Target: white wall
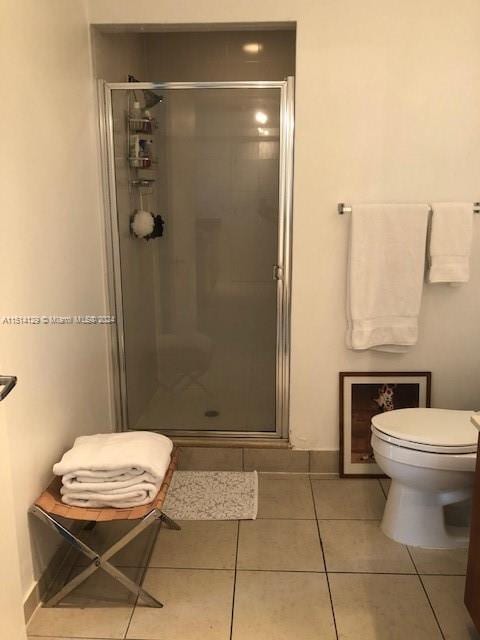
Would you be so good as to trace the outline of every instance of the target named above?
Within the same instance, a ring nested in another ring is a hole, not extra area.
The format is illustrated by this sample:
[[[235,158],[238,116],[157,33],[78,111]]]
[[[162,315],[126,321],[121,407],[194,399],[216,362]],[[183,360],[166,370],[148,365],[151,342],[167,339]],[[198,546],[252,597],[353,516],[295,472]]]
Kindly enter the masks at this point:
[[[2,552],[2,576],[8,576],[8,585],[4,583],[3,587],[0,591],[0,614],[2,622],[2,630],[4,637],[10,640],[25,640],[26,636],[22,606],[19,565],[19,558],[14,513],[11,465],[9,446],[7,438],[7,430],[0,410],[0,485],[2,489],[2,508],[0,512],[0,548]]]
[[[2,148],[0,240],[0,315],[50,315],[101,314],[105,312],[102,220],[100,216],[94,83],[90,66],[89,37],[84,2],[57,0],[16,0],[4,5],[2,47],[6,59],[2,67]],[[106,329],[101,326],[9,326],[0,322],[0,372],[19,376],[18,387],[0,407],[7,427],[14,489],[14,506],[21,571],[22,594],[26,597],[52,554],[57,538],[41,523],[27,520],[27,509],[50,479],[52,465],[79,434],[109,430],[111,426],[108,383]]]
[[[477,150],[480,135],[475,106],[478,99],[479,54],[473,25],[479,16],[478,5],[468,1],[440,11],[434,2],[418,3],[353,2],[316,4],[287,2],[259,5],[249,1],[221,6],[208,0],[189,7],[175,3],[139,2],[131,12],[128,3],[101,0],[90,5],[91,22],[204,22],[297,20],[297,112],[292,339],[292,440],[297,447],[334,448],[337,444],[337,372],[342,369],[430,369],[434,372],[433,401],[439,406],[471,407],[477,404],[475,378],[480,371],[480,363],[474,352],[479,340],[474,321],[480,305],[475,294],[480,276],[478,259],[474,265],[471,283],[463,288],[427,287],[423,304],[419,345],[406,356],[347,352],[343,343],[347,219],[335,215],[336,201],[478,199],[477,177],[480,166]],[[311,336],[317,336],[317,349],[312,349]]]
[[[336,215],[336,202],[463,200],[480,199],[480,128],[477,121],[480,98],[480,52],[477,29],[480,19],[480,4],[474,0],[449,3],[385,0],[325,0],[317,3],[310,0],[241,0],[219,3],[215,0],[192,2],[141,0],[88,0],[91,23],[163,24],[297,21],[296,128],[293,251],[291,438],[297,448],[335,449],[338,445],[338,371],[343,370],[433,370],[433,402],[436,406],[464,408],[480,406],[478,383],[480,372],[478,317],[480,312],[480,219],[475,220],[475,247],[471,283],[456,289],[441,285],[426,287],[421,315],[419,344],[406,355],[349,352],[344,347],[346,250],[348,218]]]

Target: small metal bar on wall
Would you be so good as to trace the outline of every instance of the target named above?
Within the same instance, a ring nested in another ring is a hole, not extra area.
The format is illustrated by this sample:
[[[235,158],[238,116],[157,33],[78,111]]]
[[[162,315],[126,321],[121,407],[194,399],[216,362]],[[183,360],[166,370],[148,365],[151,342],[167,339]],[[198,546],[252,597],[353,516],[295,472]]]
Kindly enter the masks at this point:
[[[170,82],[160,83],[145,82],[131,83],[110,83],[99,81],[100,110],[103,164],[107,167],[103,179],[105,196],[107,245],[108,287],[110,308],[115,308],[116,322],[112,327],[112,380],[118,428],[128,430],[127,378],[125,362],[125,339],[120,257],[120,243],[116,199],[116,186],[113,129],[112,94],[114,90],[127,90],[238,89],[277,89],[281,91],[280,112],[279,203],[278,262],[280,277],[277,281],[277,319],[276,418],[275,431],[246,432],[218,430],[206,431],[194,429],[173,430],[169,433],[178,436],[200,436],[266,438],[288,438],[289,404],[290,349],[291,232],[292,220],[294,104],[294,77],[281,81]]]
[[[343,203],[338,203],[337,208],[338,212],[340,215],[347,214],[352,212],[352,205],[350,205]],[[480,214],[480,202],[474,202],[472,206],[473,206],[473,213],[476,214]],[[429,204],[429,209],[431,214],[433,211],[432,207]]]

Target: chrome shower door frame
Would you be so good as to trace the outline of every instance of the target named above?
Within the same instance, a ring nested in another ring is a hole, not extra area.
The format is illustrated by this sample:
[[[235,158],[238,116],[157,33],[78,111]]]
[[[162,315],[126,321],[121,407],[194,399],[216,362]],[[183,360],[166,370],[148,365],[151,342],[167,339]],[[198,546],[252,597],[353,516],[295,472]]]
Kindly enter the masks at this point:
[[[173,436],[247,438],[277,438],[288,439],[289,427],[290,329],[291,287],[291,249],[293,193],[294,117],[294,77],[289,77],[283,81],[170,82],[160,83],[138,82],[132,88],[132,83],[108,83],[102,80],[98,82],[102,169],[102,179],[104,196],[108,305],[111,314],[115,316],[116,322],[110,326],[112,388],[112,394],[117,430],[128,430],[128,420],[123,303],[121,279],[120,241],[117,215],[112,95],[115,90],[143,90],[236,89],[280,89],[280,135],[278,247],[277,265],[273,265],[277,284],[276,391],[275,431],[227,431],[223,430],[177,429],[162,432]]]

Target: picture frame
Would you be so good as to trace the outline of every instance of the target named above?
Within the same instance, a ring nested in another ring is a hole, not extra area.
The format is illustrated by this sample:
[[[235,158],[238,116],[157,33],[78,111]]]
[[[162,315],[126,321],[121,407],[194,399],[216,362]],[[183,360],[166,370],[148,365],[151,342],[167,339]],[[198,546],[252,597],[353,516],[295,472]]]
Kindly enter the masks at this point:
[[[339,467],[340,477],[358,477],[381,478],[385,476],[375,462],[370,442],[371,436],[371,420],[374,415],[395,409],[417,407],[430,407],[431,397],[431,372],[339,372],[340,391],[339,395],[340,405],[340,436]]]

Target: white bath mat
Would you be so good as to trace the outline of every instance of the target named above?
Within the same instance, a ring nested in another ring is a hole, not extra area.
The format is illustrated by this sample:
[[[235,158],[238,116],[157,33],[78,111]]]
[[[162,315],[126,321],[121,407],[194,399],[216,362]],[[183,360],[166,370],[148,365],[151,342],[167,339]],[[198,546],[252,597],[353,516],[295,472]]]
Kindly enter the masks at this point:
[[[221,472],[199,471],[176,471],[173,476],[164,507],[165,514],[174,519],[183,520],[233,520],[256,519],[258,504],[258,478],[256,472]]]

